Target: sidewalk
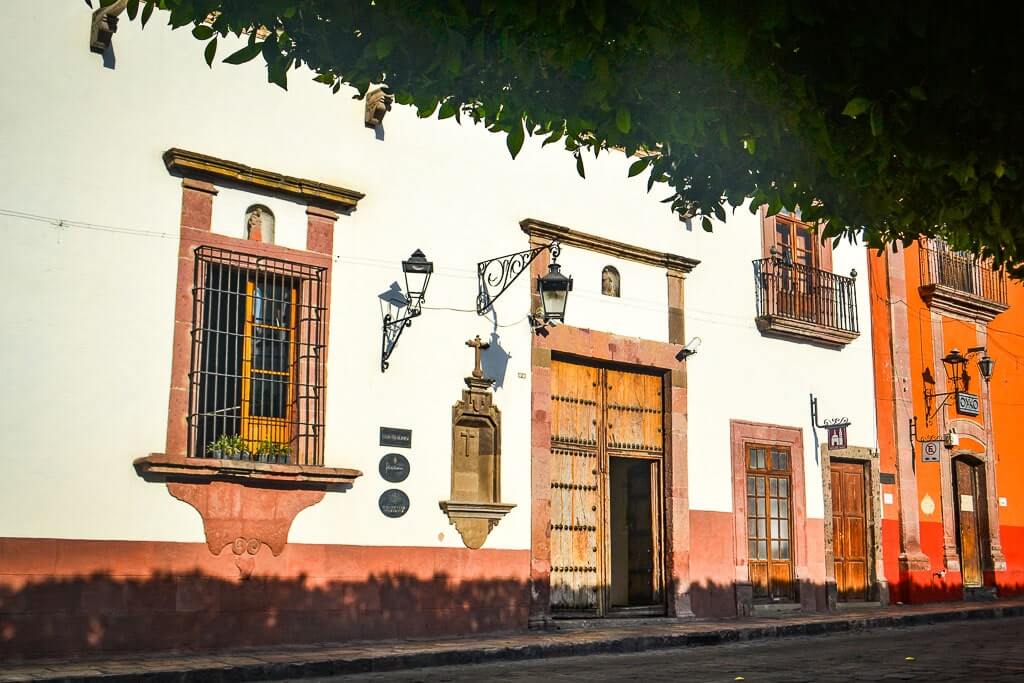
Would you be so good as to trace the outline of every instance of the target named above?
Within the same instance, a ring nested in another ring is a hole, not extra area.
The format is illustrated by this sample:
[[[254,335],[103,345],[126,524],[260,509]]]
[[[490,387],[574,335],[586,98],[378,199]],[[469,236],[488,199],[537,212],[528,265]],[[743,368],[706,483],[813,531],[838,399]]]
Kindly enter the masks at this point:
[[[173,654],[124,656],[73,661],[38,660],[9,666],[0,664],[0,681],[77,680],[178,682],[267,680],[387,671],[411,668],[606,653],[633,652],[658,648],[710,645],[734,641],[935,623],[949,621],[1024,616],[1024,600],[1006,600],[980,603],[953,603],[860,609],[828,614],[783,613],[776,616],[740,619],[673,621],[664,619],[616,625],[612,619],[596,627],[429,640],[385,641],[251,649],[211,654]]]

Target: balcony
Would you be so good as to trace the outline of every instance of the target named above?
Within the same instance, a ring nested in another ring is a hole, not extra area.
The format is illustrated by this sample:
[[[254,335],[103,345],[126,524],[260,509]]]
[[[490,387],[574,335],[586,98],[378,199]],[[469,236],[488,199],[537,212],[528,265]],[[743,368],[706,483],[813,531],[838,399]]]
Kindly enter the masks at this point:
[[[753,261],[757,296],[757,328],[765,335],[797,340],[834,348],[841,348],[859,336],[855,280],[856,272],[851,270],[851,278],[804,265],[793,263],[776,256]]]
[[[1007,297],[1007,279],[1004,271],[995,269],[968,253],[955,251],[940,240],[921,240],[919,249],[921,278],[920,293],[925,302],[934,310],[960,319],[989,321],[1008,308]]]

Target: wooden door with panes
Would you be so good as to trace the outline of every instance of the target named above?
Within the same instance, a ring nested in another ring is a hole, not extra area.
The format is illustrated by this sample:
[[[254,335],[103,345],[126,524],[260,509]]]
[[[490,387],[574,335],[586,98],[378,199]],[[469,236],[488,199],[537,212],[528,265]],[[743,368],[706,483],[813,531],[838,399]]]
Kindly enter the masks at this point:
[[[779,310],[789,316],[810,321],[817,321],[819,313],[816,302],[823,298],[816,295],[819,283],[817,278],[818,258],[815,246],[815,237],[808,224],[780,215],[775,218],[775,248],[784,265],[779,269],[777,295],[779,299]]]
[[[967,587],[979,587],[983,585],[981,530],[981,514],[985,501],[982,495],[981,467],[958,457],[954,462],[955,487],[956,491],[955,504],[957,514],[958,538],[963,585]]]
[[[746,450],[747,458],[746,478],[748,537],[748,567],[755,600],[766,601],[792,601],[796,598],[793,563],[794,548],[793,543],[791,492],[791,456],[788,448],[763,445],[748,445]]]
[[[868,580],[866,490],[865,468],[864,464],[832,461],[831,466],[831,491],[834,569],[838,598],[844,601],[863,601],[868,599]]]
[[[654,375],[632,373],[558,360],[551,361],[551,472],[550,511],[551,605],[554,612],[564,615],[603,615],[610,609],[610,543],[608,529],[608,480],[609,458],[650,465],[633,474],[633,487],[650,492],[646,510],[633,507],[628,516],[635,521],[631,535],[627,593],[640,604],[663,604],[661,520],[661,458],[663,451],[663,420],[661,379]],[[637,482],[637,476],[650,477],[646,482]]]
[[[287,444],[292,438],[293,375],[295,363],[296,289],[290,280],[271,274],[260,273],[248,280],[246,292],[246,314],[243,332],[241,435],[254,452],[265,442]]]

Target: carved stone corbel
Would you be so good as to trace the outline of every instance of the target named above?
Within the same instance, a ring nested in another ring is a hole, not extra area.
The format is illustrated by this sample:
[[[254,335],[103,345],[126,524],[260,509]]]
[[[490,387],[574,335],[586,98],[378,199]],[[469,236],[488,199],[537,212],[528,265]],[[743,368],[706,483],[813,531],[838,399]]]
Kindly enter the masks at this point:
[[[459,532],[465,545],[472,549],[479,549],[484,543],[490,531],[516,505],[500,502],[500,411],[493,405],[490,387],[495,381],[484,377],[481,367],[481,350],[490,347],[478,337],[465,343],[475,349],[475,367],[471,375],[465,378],[467,389],[462,391],[462,400],[454,404],[452,411],[452,467],[450,500],[439,502],[440,507]]]
[[[126,8],[129,0],[119,0],[105,7],[100,7],[92,13],[92,18],[90,36],[90,51],[99,54],[104,54],[111,45],[113,35],[117,29],[118,17]]]
[[[364,123],[367,128],[375,129],[381,124],[386,113],[391,110],[394,100],[393,96],[385,92],[384,88],[379,88],[369,92],[366,96]]]

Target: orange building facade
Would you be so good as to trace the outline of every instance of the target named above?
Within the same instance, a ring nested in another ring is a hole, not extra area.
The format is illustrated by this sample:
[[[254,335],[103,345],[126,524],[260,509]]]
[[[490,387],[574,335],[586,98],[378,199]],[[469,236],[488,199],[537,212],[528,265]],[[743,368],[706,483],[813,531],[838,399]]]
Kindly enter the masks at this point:
[[[1024,593],[1024,339],[1024,286],[968,256],[954,251],[940,241],[923,241],[897,251],[870,255],[870,283],[880,467],[882,474],[882,535],[884,566],[890,601],[908,603],[979,598]]]

